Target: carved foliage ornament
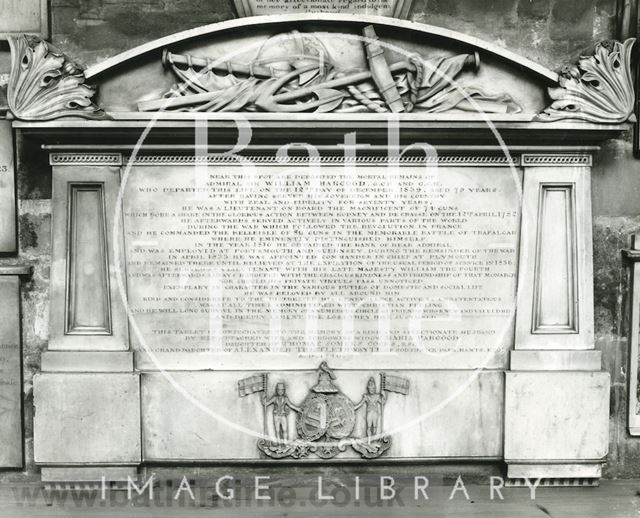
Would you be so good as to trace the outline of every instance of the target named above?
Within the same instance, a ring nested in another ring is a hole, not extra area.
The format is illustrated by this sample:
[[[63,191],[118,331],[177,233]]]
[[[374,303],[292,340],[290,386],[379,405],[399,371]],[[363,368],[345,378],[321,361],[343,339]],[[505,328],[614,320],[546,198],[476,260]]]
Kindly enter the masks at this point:
[[[629,38],[623,43],[609,40],[598,44],[592,56],[580,58],[578,64],[566,68],[560,72],[560,87],[549,88],[549,96],[555,101],[536,118],[541,121],[554,121],[566,119],[582,120],[587,122],[616,124],[634,119],[634,92],[631,65],[631,55],[636,38]]]
[[[52,45],[38,38],[23,36],[8,36],[11,49],[11,72],[8,85],[7,96],[9,109],[14,117],[23,120],[50,120],[68,116],[74,116],[86,118],[104,118],[105,114],[91,101],[96,89],[86,84],[83,70]]]

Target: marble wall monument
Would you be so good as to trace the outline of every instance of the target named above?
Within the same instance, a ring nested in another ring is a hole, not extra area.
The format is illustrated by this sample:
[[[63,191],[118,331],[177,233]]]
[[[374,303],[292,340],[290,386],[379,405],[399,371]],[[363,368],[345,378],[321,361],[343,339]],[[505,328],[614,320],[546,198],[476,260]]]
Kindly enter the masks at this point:
[[[599,479],[608,448],[609,380],[594,345],[591,164],[599,143],[625,130],[635,108],[629,58],[635,41],[604,42],[559,75],[505,49],[449,30],[357,12],[353,14],[287,14],[227,21],[149,42],[84,71],[59,49],[34,37],[10,37],[13,65],[7,95],[14,131],[46,152],[52,179],[52,241],[49,340],[35,384],[34,455],[44,481],[122,480],[151,464],[336,462],[465,461],[504,462],[509,478]],[[261,2],[246,4],[259,13]]]

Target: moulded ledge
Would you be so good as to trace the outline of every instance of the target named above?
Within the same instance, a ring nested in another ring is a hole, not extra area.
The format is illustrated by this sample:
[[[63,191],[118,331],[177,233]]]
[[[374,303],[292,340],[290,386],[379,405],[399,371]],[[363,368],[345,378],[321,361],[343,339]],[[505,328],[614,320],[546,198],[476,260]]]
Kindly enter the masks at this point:
[[[601,351],[589,350],[513,350],[510,354],[510,371],[600,371],[602,354]]]
[[[125,482],[129,480],[129,476],[133,480],[137,480],[137,468],[129,466],[89,466],[85,467],[81,466],[68,467],[46,466],[41,467],[41,481],[44,483],[53,483],[62,482],[66,483],[83,482],[100,482],[104,479],[107,482]]]
[[[33,265],[17,264],[15,265],[0,265],[0,276],[5,275],[10,276],[8,275],[28,276],[32,275],[33,271]]]
[[[84,352],[72,351],[45,351],[41,357],[41,368],[42,372],[130,372],[134,370],[133,363],[133,352],[89,351]]]
[[[519,464],[521,463],[508,464],[507,473],[508,478],[513,479],[523,479],[527,478],[531,480],[553,478],[558,479],[581,478],[600,478],[602,473],[602,463],[599,462],[595,463],[568,463],[562,464],[538,463],[534,463]]]

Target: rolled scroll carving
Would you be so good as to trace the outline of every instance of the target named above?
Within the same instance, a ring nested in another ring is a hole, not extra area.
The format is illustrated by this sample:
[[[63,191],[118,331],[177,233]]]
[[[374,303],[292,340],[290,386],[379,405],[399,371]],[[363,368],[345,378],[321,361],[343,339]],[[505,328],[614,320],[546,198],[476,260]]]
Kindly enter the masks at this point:
[[[23,120],[50,120],[68,116],[88,118],[104,118],[105,114],[91,101],[96,89],[86,84],[83,70],[52,45],[38,38],[24,35],[20,36],[8,36],[11,50],[11,71],[8,84],[7,95],[9,110],[15,118]]]
[[[631,69],[631,54],[636,38],[629,38],[624,43],[608,40],[598,44],[592,56],[580,58],[578,64],[566,67],[560,73],[559,87],[548,88],[549,95],[554,102],[536,117],[539,121],[578,120],[596,123],[615,124],[634,120],[634,98],[633,77]]]

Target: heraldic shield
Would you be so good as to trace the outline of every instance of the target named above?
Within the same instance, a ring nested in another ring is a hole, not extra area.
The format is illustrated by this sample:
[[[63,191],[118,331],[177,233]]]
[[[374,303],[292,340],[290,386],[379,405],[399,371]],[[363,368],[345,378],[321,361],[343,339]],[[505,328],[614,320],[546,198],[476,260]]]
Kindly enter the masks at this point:
[[[258,449],[266,456],[277,459],[286,458],[303,458],[312,454],[325,459],[333,458],[350,447],[364,458],[378,458],[388,451],[391,445],[391,438],[383,433],[383,417],[388,391],[406,395],[409,391],[409,380],[382,372],[379,392],[374,377],[369,378],[365,392],[359,402],[355,403],[334,384],[336,376],[326,362],[322,362],[317,370],[318,380],[300,405],[294,404],[287,395],[285,381],[277,382],[275,393],[269,398],[267,394],[267,373],[262,373],[238,381],[238,390],[241,397],[260,392],[264,410],[264,437],[257,442]],[[365,437],[353,437],[359,408],[364,408]],[[287,418],[292,411],[296,413],[296,427],[297,437],[291,437]],[[273,406],[273,426],[275,438],[269,437],[267,423],[268,409]]]

